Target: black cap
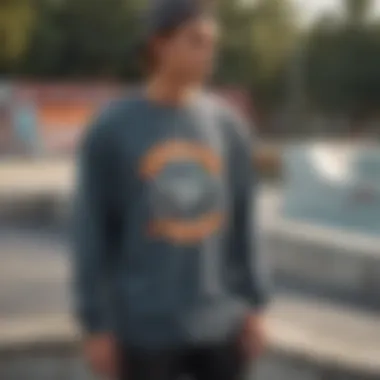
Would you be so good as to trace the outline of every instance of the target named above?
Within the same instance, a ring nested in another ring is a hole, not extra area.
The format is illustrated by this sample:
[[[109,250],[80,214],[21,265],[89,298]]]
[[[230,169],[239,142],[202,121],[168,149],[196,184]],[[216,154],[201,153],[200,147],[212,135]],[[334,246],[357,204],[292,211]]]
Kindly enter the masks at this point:
[[[204,3],[200,0],[151,0],[150,7],[147,11],[147,34],[151,36],[165,31],[174,29],[190,19],[196,17],[204,12]]]
[[[197,17],[208,14],[213,14],[214,9],[212,0],[149,0],[148,5],[143,15],[142,25],[143,27],[141,38],[137,45],[137,54],[144,59],[147,46],[152,37],[164,34],[175,30],[183,24]]]
[[[186,22],[203,14],[209,13],[211,10],[211,2],[206,0],[150,0],[146,14],[145,27],[145,38],[148,39],[156,35],[169,31],[174,30]]]

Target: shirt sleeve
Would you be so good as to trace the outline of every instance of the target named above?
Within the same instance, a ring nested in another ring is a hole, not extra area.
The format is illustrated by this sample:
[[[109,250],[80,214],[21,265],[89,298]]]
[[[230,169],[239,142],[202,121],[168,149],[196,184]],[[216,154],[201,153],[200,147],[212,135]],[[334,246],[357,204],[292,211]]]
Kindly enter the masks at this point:
[[[73,231],[73,280],[76,312],[80,323],[85,332],[90,333],[102,332],[110,329],[110,310],[107,304],[107,297],[106,293],[108,282],[108,271],[111,255],[115,242],[115,220],[117,220],[115,200],[115,188],[110,181],[115,177],[114,170],[115,164],[112,143],[109,138],[107,118],[99,118],[89,130],[83,141],[79,154],[77,179],[74,204]]]
[[[249,302],[253,309],[259,309],[265,306],[268,300],[269,288],[269,279],[268,272],[258,248],[256,205],[258,177],[255,168],[253,156],[254,144],[253,134],[245,121],[234,115],[229,119],[230,139],[230,162],[232,177],[231,181],[233,202],[232,229],[232,252],[237,274],[236,278],[237,286],[237,290],[243,298]]]

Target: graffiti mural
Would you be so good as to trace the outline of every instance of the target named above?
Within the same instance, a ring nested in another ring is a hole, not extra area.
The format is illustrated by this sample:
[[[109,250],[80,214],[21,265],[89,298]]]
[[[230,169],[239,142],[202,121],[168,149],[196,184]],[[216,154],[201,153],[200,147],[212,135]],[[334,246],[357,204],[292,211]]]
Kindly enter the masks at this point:
[[[121,86],[106,84],[65,84],[47,83],[43,84],[35,83],[15,82],[8,84],[0,83],[0,153],[20,153],[34,156],[46,154],[50,155],[73,154],[80,138],[93,116],[107,104],[127,90],[126,86]],[[219,89],[213,90],[249,119],[251,116],[251,108],[249,96],[243,91],[234,88],[230,89]]]
[[[84,86],[67,84],[63,85],[49,84],[40,85],[30,84],[22,84],[15,87],[15,104],[14,127],[19,138],[35,153],[57,153],[72,152],[85,127],[98,109],[102,107],[113,98],[117,96],[119,88],[95,85]]]

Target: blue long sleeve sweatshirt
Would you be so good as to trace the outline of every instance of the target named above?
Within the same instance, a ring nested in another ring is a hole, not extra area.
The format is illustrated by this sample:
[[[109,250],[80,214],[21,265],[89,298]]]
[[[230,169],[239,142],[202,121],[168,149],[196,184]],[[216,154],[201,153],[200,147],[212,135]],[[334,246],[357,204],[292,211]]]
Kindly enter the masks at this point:
[[[156,104],[140,94],[116,102],[105,110],[88,129],[81,148],[74,211],[74,277],[77,312],[81,324],[88,333],[113,332],[130,346],[149,348],[161,348],[192,344],[208,344],[226,341],[238,333],[247,314],[262,306],[266,301],[267,290],[255,246],[254,192],[256,180],[251,157],[252,139],[244,123],[223,103],[208,95],[203,95],[187,106],[175,107]]]

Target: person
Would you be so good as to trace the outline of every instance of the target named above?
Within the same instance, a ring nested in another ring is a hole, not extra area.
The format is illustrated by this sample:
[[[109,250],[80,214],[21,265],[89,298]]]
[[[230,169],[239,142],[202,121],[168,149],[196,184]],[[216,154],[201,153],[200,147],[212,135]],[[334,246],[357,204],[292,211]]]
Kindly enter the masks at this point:
[[[80,153],[74,224],[74,276],[79,320],[84,331],[84,355],[94,371],[111,379],[134,380],[173,380],[183,375],[191,376],[197,380],[238,380],[262,350],[265,342],[264,314],[268,291],[255,246],[253,196],[256,182],[251,157],[252,140],[246,125],[228,106],[204,89],[212,70],[217,49],[218,27],[216,13],[207,4],[194,0],[164,0],[152,5],[147,14],[147,32],[142,56],[147,79],[142,87],[110,105],[91,125],[83,140]]]

